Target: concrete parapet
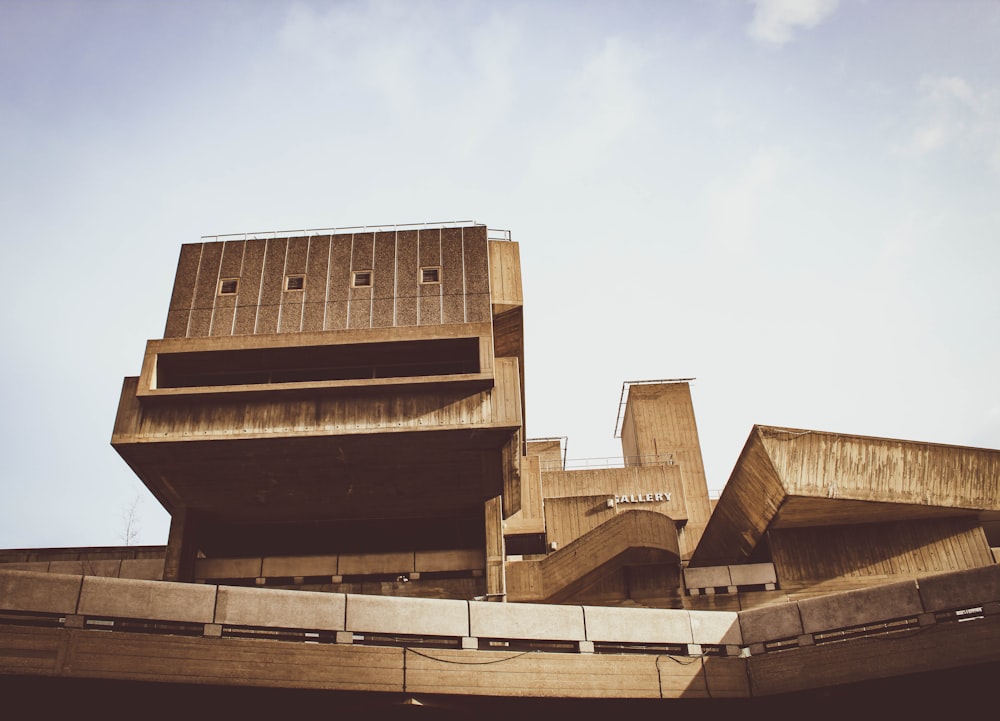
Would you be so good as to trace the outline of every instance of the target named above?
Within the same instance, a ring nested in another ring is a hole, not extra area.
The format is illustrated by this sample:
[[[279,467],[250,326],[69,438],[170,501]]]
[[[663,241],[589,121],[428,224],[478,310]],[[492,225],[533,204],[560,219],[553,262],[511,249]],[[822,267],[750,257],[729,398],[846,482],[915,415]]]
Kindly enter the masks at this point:
[[[84,560],[56,561],[50,562],[48,572],[62,574],[96,576],[115,578],[119,576],[121,560],[92,560],[86,559]]]
[[[121,561],[121,566],[119,577],[123,578],[160,581],[163,577],[164,559],[126,559]]]
[[[469,619],[468,602],[458,600],[392,597],[348,594],[346,598],[346,628],[354,633],[374,632],[453,637],[466,637],[475,634],[469,634]]]
[[[88,576],[84,578],[77,612],[86,616],[181,621],[196,623],[209,623],[213,621],[217,586],[127,579],[112,579]]]
[[[405,574],[414,571],[414,558],[412,552],[403,552],[401,553],[360,554],[342,554],[339,559],[339,575]]]
[[[691,568],[684,569],[685,586],[688,588],[703,588],[726,587],[732,585],[729,566],[711,566],[713,567]]]
[[[924,611],[915,580],[900,582],[800,600],[798,602],[804,633],[809,634],[834,629],[840,629],[892,619],[918,616]]]
[[[338,575],[339,556],[335,555],[323,555],[321,556],[287,556],[265,557],[262,562],[261,577],[286,577],[333,576]]]
[[[485,567],[485,559],[483,551],[478,549],[469,550],[441,551],[419,551],[414,554],[414,571],[419,572],[452,571],[457,571],[475,569],[481,569]]]
[[[583,607],[586,629],[586,636],[589,641],[629,643],[673,643],[688,644],[693,642],[692,629],[689,611],[676,609],[658,609],[624,608],[587,606]]]
[[[799,609],[797,603],[784,603],[740,611],[739,617],[743,640],[746,645],[797,637],[803,634],[802,622],[799,613]]]
[[[960,609],[980,605],[985,602],[1000,600],[1000,565],[992,565],[979,568],[941,574],[920,578],[918,582],[920,598],[926,611],[931,612]]]
[[[327,630],[337,631],[345,629],[345,615],[346,595],[340,594],[272,589],[263,589],[219,586],[217,596],[215,622],[219,624],[242,626]]]
[[[469,602],[470,635],[481,638],[583,641],[587,639],[585,631],[583,607],[571,606],[513,603]]]
[[[18,562],[4,563],[0,568],[0,570],[9,570],[28,571],[41,573],[45,573],[49,572],[49,561],[35,561],[33,562]]]
[[[204,558],[195,560],[195,577],[199,579],[231,579],[254,578],[261,576],[262,558],[254,558],[220,559]]]
[[[729,574],[732,581],[732,585],[738,586],[746,586],[775,584],[777,581],[775,570],[772,563],[759,563],[755,564],[746,564],[729,566]]]
[[[696,611],[690,613],[692,639],[695,644],[708,645],[721,645],[738,646],[742,645],[742,636],[737,612],[717,611]]]
[[[76,614],[82,579],[80,575],[65,575],[3,569],[0,569],[0,609],[12,611],[28,611],[48,613]]]

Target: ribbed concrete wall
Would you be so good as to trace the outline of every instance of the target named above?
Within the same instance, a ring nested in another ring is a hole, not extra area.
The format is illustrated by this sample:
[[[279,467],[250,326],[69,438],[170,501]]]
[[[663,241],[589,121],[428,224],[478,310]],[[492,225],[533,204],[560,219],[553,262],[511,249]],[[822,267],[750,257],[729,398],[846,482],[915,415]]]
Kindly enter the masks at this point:
[[[267,238],[184,244],[180,254],[164,338],[228,336],[395,327],[488,321],[491,316],[489,253],[485,226]],[[423,268],[438,272],[437,280],[428,283],[422,274]],[[357,273],[369,273],[364,284],[358,282]],[[289,277],[302,278],[289,289]]]

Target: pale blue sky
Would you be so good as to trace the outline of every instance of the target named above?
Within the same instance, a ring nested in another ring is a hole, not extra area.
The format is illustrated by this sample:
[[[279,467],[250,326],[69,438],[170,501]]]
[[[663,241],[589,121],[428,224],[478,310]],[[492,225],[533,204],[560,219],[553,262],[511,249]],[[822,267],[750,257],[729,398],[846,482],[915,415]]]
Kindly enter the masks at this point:
[[[1000,449],[1000,0],[804,0],[629,2],[183,2],[3,0],[0,4],[0,217],[3,221],[0,494],[0,548],[120,544],[125,509],[139,496],[140,543],[164,543],[168,518],[109,445],[122,377],[138,373],[145,340],[161,336],[180,244],[214,233],[470,219],[510,231],[521,246],[526,309],[528,435],[568,437],[570,459],[620,455],[613,433],[622,381],[694,376],[692,389],[710,489],[721,490],[754,422]]]

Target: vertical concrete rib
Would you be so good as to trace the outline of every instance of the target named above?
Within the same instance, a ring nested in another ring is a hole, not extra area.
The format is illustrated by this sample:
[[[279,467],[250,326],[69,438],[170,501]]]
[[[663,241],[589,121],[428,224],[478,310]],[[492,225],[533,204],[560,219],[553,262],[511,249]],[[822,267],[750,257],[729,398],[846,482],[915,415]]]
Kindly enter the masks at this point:
[[[264,251],[261,262],[261,272],[258,287],[258,296],[255,308],[255,312],[253,333],[257,334],[259,322],[265,275],[264,271],[268,254],[270,239],[265,237]]]
[[[242,279],[244,270],[244,266],[246,255],[246,250],[247,242],[245,238],[242,242],[242,247],[239,274],[239,283],[242,283]],[[230,335],[235,337],[236,325],[236,320],[238,315],[239,303],[238,301],[239,295],[237,294],[233,312],[233,318],[231,324]],[[238,294],[239,292],[239,288],[237,288]]]
[[[335,233],[331,233],[328,242],[328,251],[327,268],[325,282],[323,317],[321,326],[323,330],[327,330],[327,317],[329,302],[330,288],[333,276],[332,259],[332,255]]]
[[[185,332],[185,337],[191,337],[191,323],[194,312],[194,308],[197,296],[198,281],[200,276],[205,245],[202,243],[199,250],[199,258],[191,297],[187,324]]]
[[[351,329],[351,307],[354,291],[353,277],[354,279],[354,252],[355,238],[354,233],[351,233],[351,244],[349,264],[347,279],[347,299],[345,325],[345,329]]]

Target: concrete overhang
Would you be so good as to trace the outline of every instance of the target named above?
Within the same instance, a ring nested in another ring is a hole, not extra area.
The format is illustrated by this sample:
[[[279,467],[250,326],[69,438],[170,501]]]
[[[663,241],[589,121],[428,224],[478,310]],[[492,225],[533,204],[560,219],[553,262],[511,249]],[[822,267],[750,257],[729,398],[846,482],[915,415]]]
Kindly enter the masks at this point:
[[[259,335],[148,340],[135,395],[146,400],[179,396],[204,397],[209,395],[270,393],[295,390],[356,389],[456,384],[482,388],[492,386],[494,363],[493,335],[490,323],[465,323],[448,325]]]
[[[753,428],[691,560],[693,566],[734,564],[749,561],[768,529],[840,525],[965,516],[975,516],[982,522],[995,520],[1000,512],[1000,450],[993,450],[758,425]]]

